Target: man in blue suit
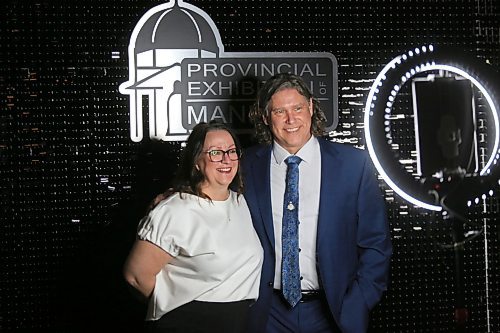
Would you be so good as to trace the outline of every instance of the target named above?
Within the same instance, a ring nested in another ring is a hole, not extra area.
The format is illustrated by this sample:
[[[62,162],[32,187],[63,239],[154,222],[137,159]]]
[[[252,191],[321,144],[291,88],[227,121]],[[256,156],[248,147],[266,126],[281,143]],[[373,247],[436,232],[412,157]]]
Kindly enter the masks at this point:
[[[251,308],[249,323],[249,333],[272,333],[293,332],[310,333],[333,332],[358,333],[367,331],[370,311],[379,301],[387,286],[392,248],[384,202],[369,158],[365,151],[323,139],[325,118],[317,100],[300,77],[290,74],[278,74],[267,81],[260,90],[256,104],[250,116],[255,126],[256,136],[262,144],[246,150],[242,160],[242,169],[246,187],[245,196],[250,209],[254,225],[264,249],[264,258],[259,299]],[[285,249],[285,215],[297,208],[298,242],[294,243],[298,261],[298,303],[287,301],[283,289],[284,274],[290,279],[288,264],[282,264],[283,259],[290,251]],[[298,201],[296,205],[284,202],[287,189],[287,158],[291,155],[299,156],[298,177]]]

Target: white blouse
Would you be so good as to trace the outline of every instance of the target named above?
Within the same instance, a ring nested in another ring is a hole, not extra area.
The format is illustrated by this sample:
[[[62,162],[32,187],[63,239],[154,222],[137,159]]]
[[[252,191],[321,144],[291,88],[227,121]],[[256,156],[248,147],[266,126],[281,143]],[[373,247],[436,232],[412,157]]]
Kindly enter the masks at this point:
[[[243,196],[231,191],[226,201],[212,201],[193,195],[176,193],[160,203],[141,221],[138,233],[139,239],[146,240],[160,247],[174,257],[157,275],[155,287],[149,303],[146,320],[156,320],[166,313],[191,301],[227,302],[249,299],[257,299],[263,258],[263,250],[253,226],[247,204]]]

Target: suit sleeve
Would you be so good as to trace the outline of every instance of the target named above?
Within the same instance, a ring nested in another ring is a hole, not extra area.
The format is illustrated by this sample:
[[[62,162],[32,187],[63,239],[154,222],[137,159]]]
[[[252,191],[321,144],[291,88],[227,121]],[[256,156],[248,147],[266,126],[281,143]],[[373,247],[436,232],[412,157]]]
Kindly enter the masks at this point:
[[[366,154],[359,186],[357,207],[358,217],[357,236],[358,258],[358,265],[355,277],[343,300],[341,314],[341,325],[345,332],[365,332],[368,326],[368,313],[381,299],[383,292],[387,289],[392,248],[389,227],[386,212],[386,206],[375,175],[374,169],[369,158]]]
[[[386,207],[370,160],[367,157],[360,186],[358,206],[359,217],[358,234],[358,244],[360,252],[360,260],[357,278],[366,301],[369,308],[373,308],[380,299],[383,293],[387,288],[392,250],[389,227],[386,212]]]

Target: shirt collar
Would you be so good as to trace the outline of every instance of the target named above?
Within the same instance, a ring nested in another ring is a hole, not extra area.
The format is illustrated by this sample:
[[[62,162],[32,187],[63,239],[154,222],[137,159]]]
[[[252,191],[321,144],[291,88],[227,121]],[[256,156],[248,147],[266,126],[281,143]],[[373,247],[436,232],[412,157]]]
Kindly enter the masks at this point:
[[[318,145],[319,145],[317,138],[313,134],[310,139],[306,143],[295,155],[301,158],[303,162],[310,163],[314,160],[314,155]],[[273,143],[273,156],[276,164],[281,165],[287,157],[292,155],[286,149],[281,146],[275,141]]]

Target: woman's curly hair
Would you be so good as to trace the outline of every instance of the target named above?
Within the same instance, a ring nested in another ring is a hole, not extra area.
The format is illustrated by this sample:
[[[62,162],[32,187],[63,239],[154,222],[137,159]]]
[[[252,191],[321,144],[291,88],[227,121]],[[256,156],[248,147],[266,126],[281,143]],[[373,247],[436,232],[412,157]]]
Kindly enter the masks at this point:
[[[301,77],[288,73],[281,73],[272,77],[265,82],[259,91],[257,99],[249,113],[249,117],[255,128],[255,137],[259,143],[271,144],[273,140],[273,136],[271,130],[264,120],[270,118],[269,102],[274,94],[285,89],[294,89],[308,100],[312,98],[313,107],[313,111],[311,129],[311,133],[315,136],[322,136],[326,133],[324,131],[326,118],[320,106],[319,100],[313,95]]]

